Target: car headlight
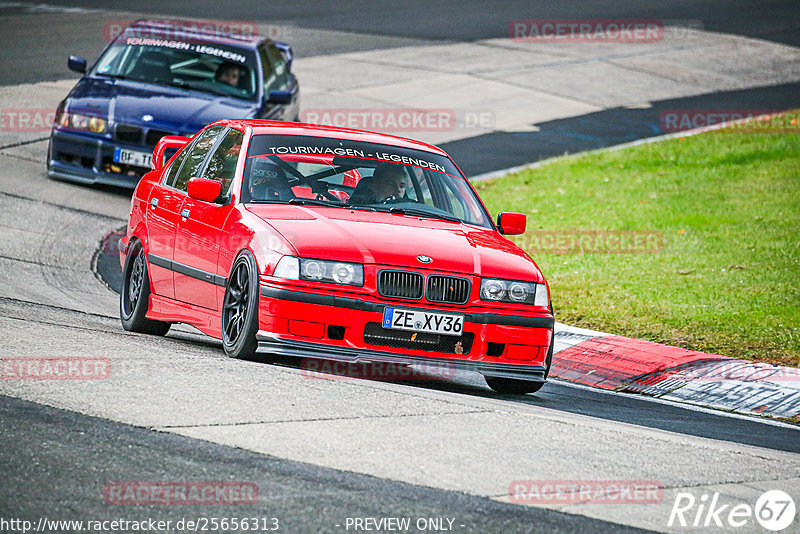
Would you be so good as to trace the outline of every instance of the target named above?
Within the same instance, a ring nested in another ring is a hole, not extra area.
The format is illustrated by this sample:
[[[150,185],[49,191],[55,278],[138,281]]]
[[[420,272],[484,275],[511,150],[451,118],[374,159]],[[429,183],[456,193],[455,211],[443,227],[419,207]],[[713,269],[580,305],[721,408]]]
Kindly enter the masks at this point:
[[[359,264],[296,257],[292,256],[284,256],[277,264],[273,276],[280,278],[315,281],[356,286],[362,286],[364,278],[363,273],[363,265]]]
[[[58,122],[61,127],[101,134],[107,132],[108,122],[103,118],[75,113],[62,112],[58,118]]]
[[[480,299],[485,300],[499,302],[519,303],[545,307],[549,305],[548,293],[546,285],[528,282],[498,279],[484,278],[481,281]]]

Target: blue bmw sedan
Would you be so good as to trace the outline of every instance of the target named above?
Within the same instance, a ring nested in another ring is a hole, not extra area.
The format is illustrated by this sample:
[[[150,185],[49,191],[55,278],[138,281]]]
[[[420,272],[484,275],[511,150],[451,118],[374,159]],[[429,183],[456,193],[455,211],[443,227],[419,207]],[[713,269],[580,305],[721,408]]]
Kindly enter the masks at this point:
[[[290,45],[257,35],[233,35],[194,29],[181,21],[158,20],[141,20],[127,27],[111,42],[94,65],[88,69],[86,59],[70,56],[68,64],[70,69],[84,74],[57,109],[48,151],[47,168],[49,177],[90,184],[98,183],[133,188],[143,174],[151,170],[153,148],[164,135],[191,136],[208,124],[222,118],[260,118],[273,120],[296,121],[299,114],[299,84],[291,70],[293,55]]]

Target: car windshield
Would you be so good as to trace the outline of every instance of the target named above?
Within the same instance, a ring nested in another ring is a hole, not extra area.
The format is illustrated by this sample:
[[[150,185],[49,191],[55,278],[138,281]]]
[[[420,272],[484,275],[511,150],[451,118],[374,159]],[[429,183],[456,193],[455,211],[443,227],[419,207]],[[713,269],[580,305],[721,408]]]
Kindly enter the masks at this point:
[[[450,159],[434,153],[387,145],[307,136],[255,135],[250,141],[244,172],[242,201],[248,203],[288,203],[374,210],[461,222],[491,228],[491,220],[470,185]]]
[[[256,94],[257,85],[255,52],[249,50],[216,44],[202,44],[195,40],[165,39],[136,37],[123,35],[107,49],[94,68],[95,75],[173,86],[243,99],[253,99]]]

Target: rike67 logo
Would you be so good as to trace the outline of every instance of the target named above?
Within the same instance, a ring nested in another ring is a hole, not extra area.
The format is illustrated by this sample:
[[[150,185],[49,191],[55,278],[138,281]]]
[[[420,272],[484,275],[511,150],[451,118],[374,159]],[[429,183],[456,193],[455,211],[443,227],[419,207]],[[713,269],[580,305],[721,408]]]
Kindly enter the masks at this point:
[[[678,492],[668,520],[668,527],[701,527],[706,530],[716,527],[737,528],[745,527],[742,531],[751,532],[756,523],[765,529],[775,532],[783,531],[793,524],[796,513],[796,505],[791,496],[782,490],[771,490],[762,494],[757,500],[754,507],[747,503],[720,503],[720,492],[714,492],[712,496],[706,493],[697,498],[692,493]]]

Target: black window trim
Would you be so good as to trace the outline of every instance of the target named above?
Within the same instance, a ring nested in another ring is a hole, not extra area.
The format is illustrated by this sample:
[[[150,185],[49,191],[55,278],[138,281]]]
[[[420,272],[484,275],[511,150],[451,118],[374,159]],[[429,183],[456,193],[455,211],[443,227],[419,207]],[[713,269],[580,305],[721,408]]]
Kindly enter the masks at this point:
[[[288,68],[288,65],[282,52],[271,40],[265,40],[258,44],[256,51],[256,55],[261,71],[261,77],[260,84],[262,95],[262,100],[268,97],[269,91],[265,84],[266,80],[265,75],[269,67],[269,72],[273,72],[271,57],[270,59],[268,48],[274,48],[287,66],[284,75],[286,79],[285,89],[278,89],[281,90],[295,91],[295,86],[291,72]]]
[[[201,168],[201,172],[198,176],[203,178],[207,169],[211,158],[227,136],[232,132],[236,132],[242,135],[242,144],[244,144],[244,137],[245,133],[238,129],[227,125],[222,135],[218,138],[210,149],[204,160]],[[228,189],[227,194],[223,194],[222,198],[227,197],[230,201],[230,190],[233,186],[233,183],[236,177],[234,168],[234,174]],[[242,158],[243,153],[241,149],[238,158]],[[236,167],[238,167],[239,159],[237,159]]]
[[[199,168],[199,172],[198,176],[202,176],[209,161],[211,155],[215,150],[225,135],[220,135],[214,142],[214,143],[208,150]],[[222,128],[221,133],[227,134],[227,130],[233,129],[228,126],[217,125],[219,126],[214,126],[203,131],[203,133],[213,128]],[[184,194],[187,194],[187,190],[180,189],[168,184],[165,181],[161,184],[169,188]],[[197,143],[202,136],[202,135],[195,137],[190,146],[185,147],[191,152]],[[178,169],[177,173],[179,175],[186,161],[186,158],[184,158],[179,169]],[[188,187],[188,181],[187,183],[187,189]]]

